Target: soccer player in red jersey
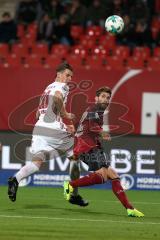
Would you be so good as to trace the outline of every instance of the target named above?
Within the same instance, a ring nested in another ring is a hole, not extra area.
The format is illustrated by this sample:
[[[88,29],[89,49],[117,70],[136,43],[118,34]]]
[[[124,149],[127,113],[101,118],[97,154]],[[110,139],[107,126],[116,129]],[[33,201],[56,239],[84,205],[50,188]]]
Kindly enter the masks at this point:
[[[77,131],[75,138],[75,143],[74,150],[75,158],[80,160],[84,162],[88,165],[89,169],[88,170],[93,172],[88,175],[75,180],[69,181],[64,181],[64,193],[66,200],[70,201],[74,188],[94,185],[95,184],[102,184],[108,180],[110,180],[112,184],[112,190],[119,200],[124,207],[126,208],[128,216],[138,217],[142,217],[145,215],[133,207],[133,205],[129,202],[125,192],[121,185],[119,176],[115,170],[110,166],[109,160],[108,160],[100,142],[100,137],[104,140],[111,140],[110,136],[107,132],[103,131],[103,120],[104,112],[107,110],[111,96],[111,89],[107,87],[102,87],[96,91],[95,103],[87,109],[82,116]]]

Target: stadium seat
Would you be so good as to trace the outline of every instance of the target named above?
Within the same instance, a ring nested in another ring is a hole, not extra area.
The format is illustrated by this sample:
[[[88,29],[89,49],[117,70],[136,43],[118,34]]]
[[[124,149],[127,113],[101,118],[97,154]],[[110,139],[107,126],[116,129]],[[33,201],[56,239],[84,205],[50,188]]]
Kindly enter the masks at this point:
[[[149,59],[148,64],[148,70],[160,70],[160,58],[154,57],[153,57]]]
[[[87,27],[86,31],[86,35],[90,37],[90,38],[94,38],[95,39],[96,38],[97,39],[102,35],[104,30],[103,29],[103,28],[99,26],[93,26],[95,25]]]
[[[80,57],[81,58],[86,58],[88,54],[88,51],[85,49],[86,48],[81,45],[77,45],[77,46],[72,47],[71,51],[71,55],[76,55]]]
[[[160,47],[155,47],[153,50],[153,56],[156,57],[160,58]]]
[[[160,31],[160,22],[159,18],[155,16],[156,17],[153,17],[151,24],[151,28],[152,38],[155,40],[159,31]]]
[[[101,45],[105,48],[110,49],[114,49],[116,45],[116,40],[114,35],[107,33],[103,35],[102,35],[99,40],[99,45]]]
[[[71,28],[70,32],[71,36],[74,40],[79,40],[81,36],[83,33],[83,27],[81,26],[76,25],[72,25]]]
[[[20,39],[24,37],[25,35],[25,29],[23,24],[18,24],[17,29],[17,35]]]
[[[111,69],[121,70],[125,69],[124,63],[123,59],[119,58],[120,57],[114,56],[113,57],[111,56],[109,57],[107,57],[106,60],[106,68],[110,70]]]
[[[35,44],[32,48],[32,54],[35,54],[41,56],[39,57],[44,57],[44,58],[48,56],[48,45],[43,43],[39,43]]]
[[[103,68],[104,66],[103,67],[103,62],[104,58],[103,60],[102,56],[91,56],[86,59],[86,63],[87,67],[92,68]]]
[[[144,59],[142,58],[133,57],[129,57],[127,60],[127,69],[139,69],[144,68]]]
[[[25,36],[21,38],[20,42],[24,45],[29,48],[32,48],[35,44],[36,46],[36,40],[32,35],[28,34],[25,35]]]
[[[69,63],[70,64],[74,67],[81,67],[84,60],[83,60],[81,56],[75,55],[68,55],[68,57],[66,59]]]
[[[14,54],[20,57],[24,57],[28,55],[28,48],[24,45],[20,43],[21,44],[13,44],[12,47],[12,51],[11,49],[12,54]]]
[[[96,46],[98,47],[93,47],[95,48],[91,49],[91,54],[94,56],[98,56],[102,58],[104,58],[109,55],[109,49],[102,48],[104,47],[102,46]]]
[[[37,35],[38,25],[35,23],[33,23],[29,25],[28,26],[27,30],[28,34],[29,34],[34,38],[36,39]]]
[[[51,54],[52,54],[58,57],[65,58],[67,57],[69,50],[69,46],[68,46],[61,44],[54,44],[51,49]]]
[[[5,62],[3,64],[4,67],[17,67],[21,66],[21,59],[18,55],[17,57],[16,54],[12,54],[8,55],[5,59]]]
[[[2,57],[6,57],[9,53],[9,48],[8,44],[2,43],[0,45],[0,59]]]
[[[32,55],[28,55],[27,59],[26,57],[25,65],[26,69],[28,67],[43,67],[42,60],[41,56],[36,54],[30,54]]]
[[[127,59],[130,55],[130,48],[128,46],[124,46],[123,45],[119,46],[116,46],[113,51],[113,55],[119,57],[121,57],[123,59]]]
[[[150,58],[151,54],[150,48],[148,47],[135,47],[133,50],[133,57],[139,58],[146,59]]]
[[[86,36],[82,36],[80,40],[80,44],[87,49],[90,50],[96,46],[96,39],[94,38],[90,38],[89,36],[85,35]]]
[[[53,54],[49,54],[51,55],[48,55],[45,61],[44,67],[47,68],[56,68],[54,67],[61,63],[62,59],[61,61],[61,57],[58,57]]]

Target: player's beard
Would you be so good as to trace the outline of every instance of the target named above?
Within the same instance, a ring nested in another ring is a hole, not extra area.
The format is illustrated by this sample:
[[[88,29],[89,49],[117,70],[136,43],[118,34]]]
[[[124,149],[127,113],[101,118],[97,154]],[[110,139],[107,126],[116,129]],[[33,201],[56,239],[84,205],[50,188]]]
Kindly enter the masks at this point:
[[[97,106],[99,110],[105,111],[108,106],[108,103],[97,103]]]

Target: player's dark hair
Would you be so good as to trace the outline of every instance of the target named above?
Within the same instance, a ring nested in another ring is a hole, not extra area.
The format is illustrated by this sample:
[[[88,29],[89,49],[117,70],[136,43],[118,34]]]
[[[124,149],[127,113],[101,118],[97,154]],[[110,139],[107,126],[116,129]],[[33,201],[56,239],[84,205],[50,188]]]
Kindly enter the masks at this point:
[[[57,74],[58,72],[62,72],[67,69],[68,69],[73,72],[73,69],[71,65],[65,61],[63,62],[57,66],[56,70]]]
[[[101,96],[99,95],[103,92],[109,93],[111,96],[112,92],[111,89],[109,87],[105,86],[100,88],[96,91],[96,96]]]

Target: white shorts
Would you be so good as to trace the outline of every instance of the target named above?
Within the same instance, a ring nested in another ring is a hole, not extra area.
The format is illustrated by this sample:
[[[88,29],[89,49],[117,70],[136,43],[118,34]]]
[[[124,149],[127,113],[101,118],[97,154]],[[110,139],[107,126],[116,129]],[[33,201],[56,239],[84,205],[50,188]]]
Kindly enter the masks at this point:
[[[49,123],[40,122],[38,121],[35,126],[33,131],[32,140],[30,151],[33,155],[33,157],[38,157],[43,160],[47,159],[46,158],[46,155],[52,158],[57,155],[57,151],[59,155],[64,155],[67,157],[69,157],[73,155],[73,148],[74,140],[73,136],[69,133],[67,132],[65,124],[59,122]]]

